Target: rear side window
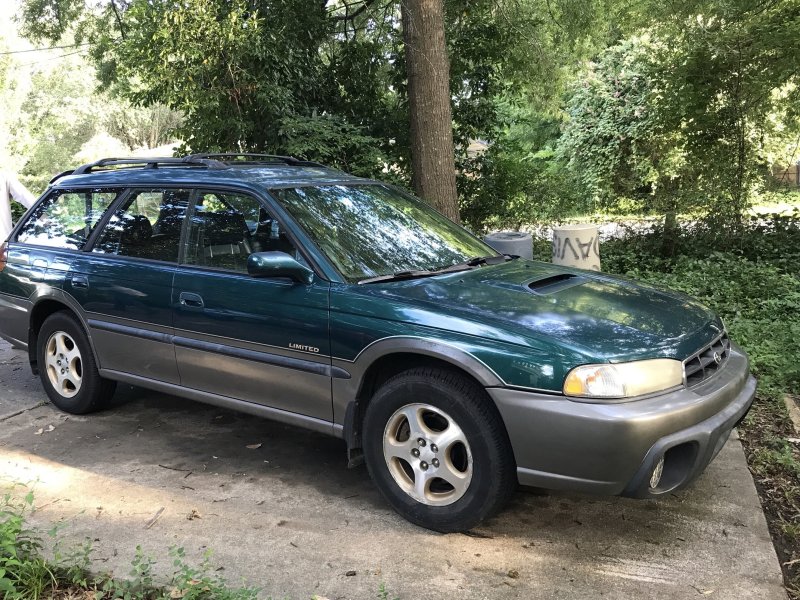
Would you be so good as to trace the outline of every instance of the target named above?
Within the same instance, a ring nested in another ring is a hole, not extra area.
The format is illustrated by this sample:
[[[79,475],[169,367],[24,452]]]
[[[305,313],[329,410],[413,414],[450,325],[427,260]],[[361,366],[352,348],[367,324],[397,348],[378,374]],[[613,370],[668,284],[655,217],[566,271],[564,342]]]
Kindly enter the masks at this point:
[[[170,262],[177,262],[182,228],[191,191],[183,189],[160,189],[158,190],[135,190],[108,221],[93,249],[95,253],[110,254]]]
[[[17,235],[17,242],[27,243],[45,246],[78,250],[82,249],[97,223],[122,190],[116,189],[93,189],[89,190],[53,190],[43,202],[37,207],[24,224]]]

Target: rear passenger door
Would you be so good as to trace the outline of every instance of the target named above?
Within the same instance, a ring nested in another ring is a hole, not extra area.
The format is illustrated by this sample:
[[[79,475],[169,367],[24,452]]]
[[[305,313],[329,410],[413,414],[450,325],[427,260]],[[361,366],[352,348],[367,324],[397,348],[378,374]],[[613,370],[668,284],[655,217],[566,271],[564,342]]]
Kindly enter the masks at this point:
[[[318,278],[310,285],[298,284],[284,278],[254,278],[247,275],[247,256],[256,251],[284,251],[305,263],[304,258],[278,222],[256,196],[239,192],[219,190],[199,190],[188,225],[182,267],[175,276],[173,298],[176,356],[183,386],[245,401],[257,403],[326,421],[332,421],[330,365],[328,330],[328,283]]]
[[[21,344],[27,343],[29,322],[27,313],[30,297],[34,295],[51,295],[51,288],[63,289],[69,292],[70,273],[83,255],[82,251],[99,221],[112,204],[123,192],[123,188],[56,189],[49,190],[46,198],[34,208],[17,232],[15,242],[10,243],[7,271],[8,276],[3,278],[3,287],[0,291],[0,319],[6,336]]]
[[[93,341],[103,369],[169,383],[180,383],[171,337],[172,330],[171,289],[178,261],[181,234],[191,192],[186,189],[133,189],[121,202],[97,234],[90,252],[77,259],[68,282],[69,290],[85,310]]]

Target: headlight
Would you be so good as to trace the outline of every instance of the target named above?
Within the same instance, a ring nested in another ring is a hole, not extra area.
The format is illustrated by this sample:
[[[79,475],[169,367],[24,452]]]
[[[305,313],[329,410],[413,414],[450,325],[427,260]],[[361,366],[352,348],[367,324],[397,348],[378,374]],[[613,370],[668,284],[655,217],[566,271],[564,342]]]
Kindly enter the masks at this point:
[[[613,364],[584,365],[572,369],[566,377],[563,387],[564,394],[568,396],[590,398],[629,398],[658,392],[681,386],[683,382],[683,366],[681,362],[673,359],[654,359],[641,361]]]

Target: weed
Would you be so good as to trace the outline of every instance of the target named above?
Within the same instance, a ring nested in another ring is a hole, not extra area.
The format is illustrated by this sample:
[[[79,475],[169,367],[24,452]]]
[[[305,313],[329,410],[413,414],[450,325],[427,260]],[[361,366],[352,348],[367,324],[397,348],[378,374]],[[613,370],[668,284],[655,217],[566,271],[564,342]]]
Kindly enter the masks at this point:
[[[95,600],[172,600],[179,598],[186,600],[255,600],[258,590],[246,587],[229,587],[225,580],[215,574],[210,563],[211,553],[207,551],[200,566],[196,567],[187,562],[183,548],[174,548],[170,550],[174,572],[166,586],[158,585],[154,574],[155,559],[145,553],[141,547],[137,546],[129,579],[119,579],[108,576],[93,576],[90,571],[92,547],[90,542],[64,547],[61,535],[62,524],[56,525],[47,533],[52,542],[52,561],[44,557],[44,537],[38,531],[27,528],[26,518],[33,509],[34,495],[29,490],[21,499],[14,486],[0,500],[0,595],[6,600],[36,600],[54,597],[56,591],[62,594],[81,591],[93,594]],[[82,593],[81,598],[92,597]]]
[[[6,598],[38,600],[56,581],[52,568],[41,556],[42,540],[36,532],[26,528],[25,516],[33,508],[33,492],[29,490],[21,500],[12,492],[5,493],[0,504],[0,590]]]
[[[381,583],[379,587],[378,594],[378,600],[389,600],[389,592],[387,591],[384,583]],[[399,600],[399,597],[395,597],[391,600]]]

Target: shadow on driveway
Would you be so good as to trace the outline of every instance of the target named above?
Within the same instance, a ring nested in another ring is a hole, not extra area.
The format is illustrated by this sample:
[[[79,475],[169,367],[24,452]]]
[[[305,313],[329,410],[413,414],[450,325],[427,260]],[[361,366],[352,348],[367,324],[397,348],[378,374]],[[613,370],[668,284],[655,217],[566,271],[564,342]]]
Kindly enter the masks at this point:
[[[211,547],[227,579],[235,583],[245,580],[275,597],[375,598],[383,582],[393,598],[489,598],[784,598],[780,570],[739,441],[733,438],[693,487],[656,502],[521,490],[506,511],[469,534],[437,534],[410,525],[392,512],[373,486],[364,468],[347,470],[343,441],[281,424],[127,386],[120,386],[111,409],[89,417],[66,416],[50,405],[33,408],[3,422],[0,431],[0,477],[10,481],[35,482],[39,524],[65,520],[69,538],[94,540],[96,568],[127,575],[136,544],[160,559],[156,571],[169,573],[168,546],[182,546],[198,563],[203,550]]]

